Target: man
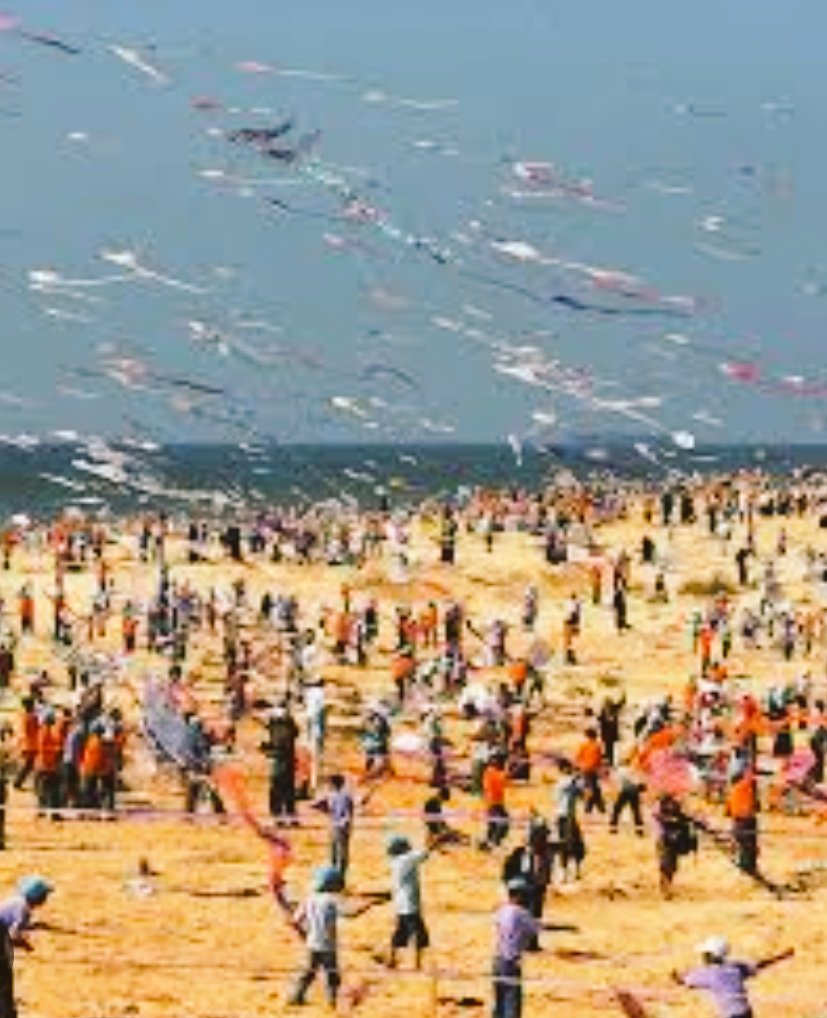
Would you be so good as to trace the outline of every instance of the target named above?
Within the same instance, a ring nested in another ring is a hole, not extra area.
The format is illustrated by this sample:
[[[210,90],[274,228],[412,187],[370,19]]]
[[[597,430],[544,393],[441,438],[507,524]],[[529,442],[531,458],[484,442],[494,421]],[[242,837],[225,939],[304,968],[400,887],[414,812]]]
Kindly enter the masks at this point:
[[[728,961],[729,945],[723,937],[714,936],[706,939],[698,948],[703,960],[703,965],[682,975],[676,972],[672,974],[675,981],[688,988],[705,990],[711,994],[719,1018],[754,1018],[745,982],[768,967],[793,956],[794,950],[790,949],[755,963]]]
[[[38,739],[40,723],[33,697],[28,696],[23,698],[21,702],[20,733],[20,751],[21,761],[19,770],[14,783],[15,789],[21,789],[29,775],[34,771],[38,749]]]
[[[577,804],[583,793],[582,779],[575,773],[573,765],[564,759],[559,762],[560,777],[553,790],[554,807],[557,839],[559,848],[563,882],[569,877],[570,864],[573,863],[575,879],[579,879],[582,863],[587,853],[577,817]]]
[[[521,1018],[523,997],[522,978],[522,957],[525,952],[536,948],[540,930],[540,924],[525,907],[526,885],[522,879],[514,879],[507,884],[508,902],[499,908],[495,916],[495,951],[492,969],[494,998],[492,1012],[493,1018]]]
[[[0,946],[0,1018],[17,1018],[17,1012],[14,1000],[13,983],[13,968],[14,948],[18,947],[26,951],[33,951],[31,944],[25,935],[26,930],[32,926],[32,912],[44,904],[54,889],[49,882],[38,876],[30,876],[23,879],[18,886],[18,893],[0,904],[0,938],[3,942]]]
[[[426,837],[426,844],[429,850],[438,850],[450,844],[459,845],[466,845],[470,842],[470,838],[462,832],[450,826],[446,820],[443,810],[443,804],[450,800],[451,794],[449,785],[442,785],[424,803],[423,809]]]
[[[61,733],[54,710],[49,708],[44,712],[38,735],[38,746],[35,767],[36,782],[39,812],[52,816],[52,811],[60,808],[60,763],[63,749]]]
[[[275,818],[286,818],[289,823],[295,823],[296,742],[299,734],[297,726],[286,705],[282,702],[274,709],[268,724],[269,738],[261,748],[270,759],[269,807],[271,815]]]
[[[638,836],[643,836],[644,828],[641,807],[641,794],[645,784],[640,773],[634,766],[634,752],[630,752],[623,759],[615,774],[618,790],[618,795],[612,807],[610,823],[610,833],[617,833],[620,817],[624,810],[628,807],[632,814],[636,832]]]
[[[726,802],[726,812],[732,820],[732,834],[736,852],[736,863],[743,872],[754,877],[758,871],[758,855],[759,851],[757,814],[758,808],[757,783],[754,771],[748,766],[743,774],[732,783]]]
[[[338,920],[340,916],[355,917],[368,909],[373,903],[369,902],[358,910],[349,913],[345,913],[337,896],[341,888],[341,881],[338,871],[331,866],[318,868],[314,875],[311,895],[292,913],[291,924],[304,937],[308,952],[306,965],[298,977],[293,991],[288,1001],[292,1005],[303,1005],[308,991],[318,971],[323,970],[325,975],[327,998],[331,1007],[335,1007],[341,980],[338,964]]]
[[[486,849],[500,845],[508,835],[509,827],[509,820],[505,802],[507,783],[504,754],[497,752],[492,756],[484,770],[482,780],[482,792],[486,810],[487,824],[486,835],[481,847]]]
[[[604,751],[595,728],[589,727],[585,733],[585,738],[577,750],[575,762],[582,778],[585,795],[585,813],[591,813],[594,809],[603,814],[606,808],[600,783],[600,775],[604,759]]]
[[[422,953],[430,944],[429,934],[422,915],[421,887],[419,869],[429,856],[428,850],[414,850],[406,837],[395,835],[388,840],[387,851],[390,862],[392,889],[392,899],[396,916],[396,924],[392,937],[388,963],[390,968],[396,968],[398,950],[404,948],[413,940],[415,952],[415,969],[421,969]]]
[[[345,777],[340,774],[334,774],[329,778],[330,792],[328,796],[314,805],[328,813],[331,825],[330,838],[331,866],[339,873],[342,888],[345,887],[350,855],[350,845],[354,813],[354,801],[346,786]]]
[[[547,823],[540,817],[535,815],[530,820],[526,842],[513,850],[507,857],[503,867],[503,880],[507,888],[513,881],[522,880],[526,886],[525,902],[534,919],[542,920],[548,886],[551,882],[553,855]]]
[[[322,779],[324,760],[324,753],[327,730],[327,709],[324,679],[317,679],[305,685],[306,730],[311,762],[310,787],[313,794],[317,794]]]

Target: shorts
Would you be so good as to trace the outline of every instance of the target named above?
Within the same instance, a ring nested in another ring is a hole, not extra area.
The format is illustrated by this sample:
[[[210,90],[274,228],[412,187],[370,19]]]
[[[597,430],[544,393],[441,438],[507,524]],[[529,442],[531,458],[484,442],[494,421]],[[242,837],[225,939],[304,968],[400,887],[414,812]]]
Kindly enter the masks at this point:
[[[393,933],[391,944],[395,948],[403,948],[413,941],[417,949],[421,950],[430,946],[429,934],[421,915],[417,914],[397,915],[397,923]]]

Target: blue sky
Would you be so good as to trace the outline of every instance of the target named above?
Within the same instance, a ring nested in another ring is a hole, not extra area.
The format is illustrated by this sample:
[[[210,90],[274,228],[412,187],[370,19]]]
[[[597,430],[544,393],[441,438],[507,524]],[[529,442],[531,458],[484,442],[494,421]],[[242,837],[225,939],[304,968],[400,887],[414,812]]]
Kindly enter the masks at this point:
[[[461,440],[487,440],[533,433],[535,412],[556,417],[556,433],[650,427],[605,409],[606,401],[658,400],[655,435],[690,429],[703,439],[819,439],[824,397],[781,394],[778,381],[799,374],[814,391],[823,378],[827,261],[823,248],[825,141],[820,125],[827,74],[821,51],[827,20],[824,4],[729,3],[470,2],[399,4],[381,0],[334,3],[164,0],[112,3],[61,0],[10,7],[27,31],[52,33],[83,51],[72,57],[11,32],[0,33],[0,174],[0,326],[5,357],[0,431],[142,429],[161,438],[223,438],[249,431],[288,441],[434,437],[434,423]],[[701,310],[690,317],[581,314],[474,281],[454,269],[467,266],[544,296],[571,292],[572,277],[546,266],[505,264],[491,254],[493,237],[527,243],[551,258],[628,271],[662,294],[694,295]],[[401,236],[429,237],[458,260],[444,267],[370,224],[343,223],[336,199],[297,168],[283,168],[228,143],[221,130],[272,122],[289,114],[302,131],[321,131],[314,159],[336,168]],[[93,279],[113,272],[98,256],[107,247],[136,249],[143,262],[207,293],[136,281],[88,291],[104,303],[30,291],[26,273],[50,268],[66,278]],[[603,403],[526,384],[494,370],[495,343],[534,347],[559,368],[582,372]],[[590,178],[605,207],[567,198],[520,204],[503,195],[515,182],[510,166],[519,159],[551,162],[568,182]],[[152,373],[144,388],[126,388],[106,375],[107,364],[128,356]],[[758,363],[764,390],[726,380],[718,367],[726,359]],[[249,195],[198,175],[218,168],[245,178],[275,178]],[[117,58],[111,45],[132,48],[170,78],[164,86]],[[224,396],[195,401],[160,377],[198,380],[224,390]],[[186,322],[205,322],[229,340],[224,352],[194,343]],[[238,61],[336,76],[333,80],[238,71]],[[269,194],[330,220],[269,211],[261,199]],[[200,94],[246,112],[199,114],[190,104]],[[435,327],[438,317],[462,320],[482,338]],[[369,374],[377,365],[405,374],[411,385]],[[394,310],[376,301],[376,290],[395,296]],[[267,355],[252,362],[235,342]],[[408,102],[453,101],[419,109]]]

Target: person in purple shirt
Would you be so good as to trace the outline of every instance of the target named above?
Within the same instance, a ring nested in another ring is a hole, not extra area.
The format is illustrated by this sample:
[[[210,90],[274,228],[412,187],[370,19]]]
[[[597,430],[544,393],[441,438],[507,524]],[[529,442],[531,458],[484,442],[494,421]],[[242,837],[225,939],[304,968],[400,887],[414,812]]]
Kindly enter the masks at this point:
[[[350,856],[350,845],[355,809],[353,797],[347,787],[344,776],[337,773],[329,777],[330,793],[313,803],[313,807],[327,813],[330,820],[330,863],[339,873],[343,888],[346,882]]]
[[[492,971],[493,989],[493,1018],[521,1018],[523,997],[522,982],[522,957],[525,952],[539,950],[538,937],[542,930],[554,930],[577,931],[574,926],[541,922],[532,915],[527,906],[530,888],[524,879],[509,880],[507,885],[508,902],[500,907],[495,915],[495,947]]]
[[[792,956],[795,952],[791,949],[754,963],[729,960],[729,945],[723,937],[712,936],[706,939],[698,948],[703,960],[703,965],[684,974],[673,972],[673,979],[685,987],[707,991],[711,996],[719,1018],[754,1018],[747,989],[747,980],[754,977],[762,970]]]

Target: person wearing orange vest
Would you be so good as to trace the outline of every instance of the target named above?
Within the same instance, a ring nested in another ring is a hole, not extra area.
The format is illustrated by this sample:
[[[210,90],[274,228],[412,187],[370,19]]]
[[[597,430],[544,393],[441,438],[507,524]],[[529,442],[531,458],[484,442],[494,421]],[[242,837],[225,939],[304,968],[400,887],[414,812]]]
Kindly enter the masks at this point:
[[[600,782],[600,776],[604,759],[604,752],[596,729],[589,727],[585,733],[585,739],[578,748],[575,758],[575,764],[582,777],[584,792],[584,806],[586,814],[596,810],[603,814],[606,809]]]
[[[419,618],[419,630],[421,634],[423,647],[430,648],[436,647],[438,634],[438,608],[432,600],[421,612]]]
[[[106,750],[104,746],[104,723],[100,720],[96,720],[91,727],[82,752],[80,766],[82,805],[88,808],[100,808],[101,802],[102,780],[106,771]]]
[[[483,799],[486,808],[487,826],[485,839],[480,847],[486,850],[499,845],[507,837],[509,829],[508,813],[505,804],[507,781],[505,766],[505,756],[501,753],[495,753],[489,761],[483,773],[482,786]]]
[[[524,697],[524,693],[529,671],[529,662],[523,657],[512,658],[508,665],[508,672],[514,691],[515,697],[521,701]]]
[[[732,784],[726,801],[726,811],[732,822],[732,834],[736,852],[736,863],[740,869],[750,876],[755,876],[758,871],[758,856],[759,852],[757,814],[759,808],[756,777],[753,769],[749,767]]]
[[[38,744],[39,720],[32,697],[25,697],[22,701],[20,740],[20,749],[21,763],[14,784],[17,789],[22,788],[29,775],[34,771],[37,754]]]
[[[60,763],[62,756],[62,745],[61,728],[57,720],[53,709],[49,708],[44,712],[43,723],[39,726],[35,768],[38,802],[41,812],[60,808]]]
[[[409,685],[414,676],[415,670],[415,662],[412,652],[405,648],[396,655],[391,666],[391,676],[396,687],[400,705],[405,705]]]
[[[19,597],[19,605],[21,632],[24,634],[31,634],[34,630],[34,599],[30,587],[27,585],[22,588]]]

